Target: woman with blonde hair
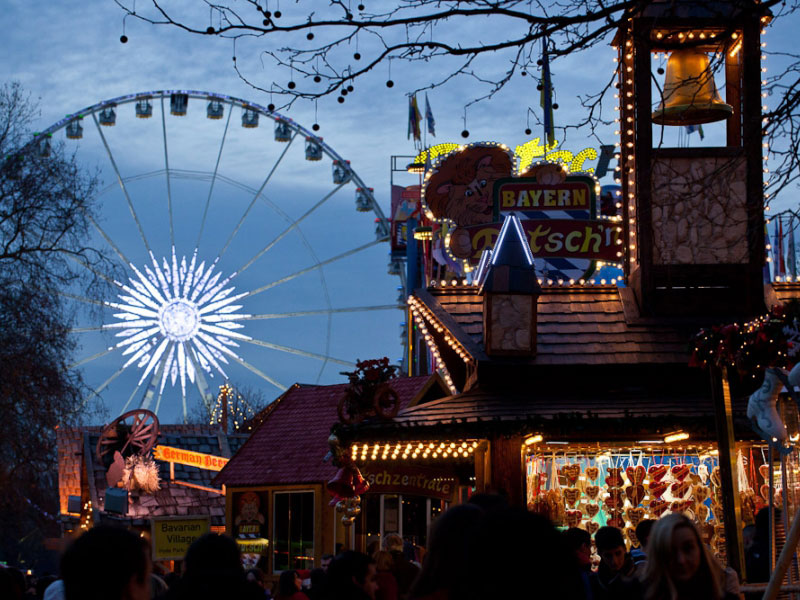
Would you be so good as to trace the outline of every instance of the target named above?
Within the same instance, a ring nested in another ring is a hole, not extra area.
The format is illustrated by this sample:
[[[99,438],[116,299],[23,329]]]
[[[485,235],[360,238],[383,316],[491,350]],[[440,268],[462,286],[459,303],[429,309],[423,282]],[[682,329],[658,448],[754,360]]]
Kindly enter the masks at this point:
[[[393,573],[394,560],[390,552],[383,550],[378,550],[373,555],[376,565],[376,581],[378,585],[378,589],[375,596],[376,600],[398,600],[398,586],[397,581]]]
[[[648,559],[642,576],[643,600],[738,600],[738,596],[725,591],[725,571],[702,541],[697,528],[688,518],[680,514],[670,514],[657,521],[653,527],[648,541],[647,552]]]

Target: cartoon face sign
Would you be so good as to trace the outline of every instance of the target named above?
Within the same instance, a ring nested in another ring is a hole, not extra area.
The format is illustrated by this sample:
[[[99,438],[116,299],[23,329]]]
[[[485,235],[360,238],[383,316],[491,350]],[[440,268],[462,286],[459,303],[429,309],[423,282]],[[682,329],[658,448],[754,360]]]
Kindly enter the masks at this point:
[[[235,520],[235,525],[263,525],[265,521],[264,517],[260,512],[260,497],[254,492],[248,492],[241,495],[238,502],[239,506],[239,513]]]
[[[512,171],[512,158],[509,152],[497,146],[486,146],[476,145],[461,151],[454,152],[437,165],[435,172],[429,177],[425,190],[425,198],[427,206],[438,220],[448,219],[460,227],[493,222],[493,186],[498,179],[509,177]]]

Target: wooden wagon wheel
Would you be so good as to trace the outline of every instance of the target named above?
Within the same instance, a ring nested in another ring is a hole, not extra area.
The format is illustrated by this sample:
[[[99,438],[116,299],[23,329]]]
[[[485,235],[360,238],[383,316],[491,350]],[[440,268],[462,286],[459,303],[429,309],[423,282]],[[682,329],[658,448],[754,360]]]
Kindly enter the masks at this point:
[[[363,410],[358,406],[359,398],[356,392],[351,389],[347,389],[342,396],[339,401],[337,409],[340,422],[349,425],[361,422],[365,416]]]
[[[124,454],[129,447],[137,454],[145,454],[151,450],[156,443],[159,433],[159,422],[155,413],[145,409],[136,409],[125,413],[109,424],[104,428],[98,441],[96,449],[96,459],[102,464],[104,456],[119,449],[120,454]],[[121,448],[117,448],[122,440],[119,439],[120,429],[129,428],[127,438]]]
[[[374,395],[374,406],[376,414],[381,417],[387,419],[392,419],[397,415],[399,407],[399,397],[397,393],[387,382],[379,386]]]

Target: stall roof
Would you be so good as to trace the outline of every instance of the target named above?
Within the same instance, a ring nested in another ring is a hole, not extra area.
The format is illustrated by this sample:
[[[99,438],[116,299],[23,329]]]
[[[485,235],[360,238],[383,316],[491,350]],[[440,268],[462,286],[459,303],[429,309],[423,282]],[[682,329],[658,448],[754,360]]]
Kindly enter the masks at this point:
[[[217,476],[214,481],[217,485],[244,486],[301,483],[316,483],[329,480],[335,473],[335,468],[323,459],[329,448],[327,442],[331,426],[338,420],[337,405],[347,385],[311,386],[295,384],[265,409],[261,422],[241,449]],[[403,377],[392,380],[391,386],[398,393],[401,409],[428,399],[441,397],[448,393],[437,374],[413,377]]]
[[[564,386],[563,393],[542,395],[514,393],[476,388],[458,395],[450,396],[402,410],[391,425],[377,422],[356,426],[358,439],[412,439],[429,432],[436,437],[483,437],[489,425],[494,433],[536,432],[567,440],[587,441],[642,439],[680,429],[693,433],[695,439],[714,439],[715,426],[713,405],[705,390],[700,388],[695,394],[676,395],[669,393],[656,396],[618,390],[612,392],[599,390],[594,395],[576,394]],[[745,417],[746,397],[733,400],[734,420],[737,437],[749,439],[754,436]]]
[[[640,318],[631,289],[608,286],[545,288],[538,300],[538,347],[535,365],[568,365],[667,363],[686,363],[689,357],[688,344],[690,337],[699,329],[700,323],[696,321],[669,319],[646,319]],[[415,291],[415,296],[424,303],[466,347],[483,347],[483,299],[476,288],[437,288]]]

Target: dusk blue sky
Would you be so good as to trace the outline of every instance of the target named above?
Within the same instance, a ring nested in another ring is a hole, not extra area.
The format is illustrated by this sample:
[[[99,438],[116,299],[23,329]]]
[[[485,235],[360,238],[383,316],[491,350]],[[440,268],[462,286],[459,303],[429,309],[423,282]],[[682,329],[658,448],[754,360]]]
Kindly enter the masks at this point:
[[[63,0],[56,3],[39,0],[6,0],[0,81],[19,81],[39,102],[41,113],[37,128],[44,129],[68,114],[112,97],[151,90],[190,89],[226,94],[267,106],[271,97],[247,86],[232,69],[230,40],[193,36],[172,28],[156,27],[128,18],[126,24],[127,45],[121,43],[123,13],[112,0]],[[395,62],[392,66],[393,89],[386,88],[387,66],[354,83],[356,89],[342,106],[332,97],[319,100],[316,119],[325,142],[346,159],[375,194],[385,213],[389,214],[390,156],[415,154],[412,142],[407,139],[407,93],[447,73],[447,64]],[[232,282],[238,294],[375,239],[373,214],[355,212],[353,185],[348,185],[301,225],[316,259],[294,232]],[[398,279],[387,274],[389,244],[382,244],[322,269],[332,308],[396,304]],[[100,168],[102,227],[137,266],[148,260],[92,120],[84,121],[85,138],[78,143],[57,135],[88,169]],[[539,134],[525,136],[527,106],[539,111],[539,96],[532,77],[517,77],[491,100],[470,107],[467,112],[468,142],[494,140],[516,147]],[[328,355],[348,361],[383,356],[399,359],[401,310],[333,316]],[[151,120],[134,119],[132,104],[120,108],[116,127],[103,129],[123,177],[146,174],[165,168],[159,104]],[[219,173],[249,188],[258,188],[284,147],[273,140],[272,122],[263,118],[259,129],[243,130],[239,108],[234,110]],[[558,104],[556,125],[578,122],[583,117],[577,95],[597,90],[612,77],[615,52],[606,41],[587,52],[557,60],[552,69]],[[290,218],[297,218],[333,188],[329,158],[314,164],[303,159],[303,144],[297,140],[264,192]],[[191,101],[187,117],[167,117],[170,168],[213,172],[224,122],[205,119],[205,102]],[[344,366],[317,361],[245,344],[235,352],[282,384],[341,382]],[[327,302],[319,270],[243,301],[242,313],[259,314],[324,308]],[[244,333],[262,340],[324,354],[328,323],[323,316],[245,322]],[[200,258],[210,261],[216,257],[252,196],[238,186],[216,183],[207,227],[200,245]],[[170,252],[164,175],[132,181],[128,189],[156,256]],[[427,142],[462,141],[464,104],[482,94],[476,81],[464,77],[428,93],[437,124],[437,136]],[[279,215],[260,202],[218,264],[223,277],[242,266],[286,225]],[[192,253],[209,182],[174,178],[171,183],[175,214],[176,248],[179,256]],[[264,40],[252,40],[236,48],[239,67],[259,85],[288,81],[288,72],[259,57]],[[133,366],[101,394],[110,414],[116,415],[135,388],[141,370]],[[84,366],[88,383],[97,386],[123,365],[119,352],[113,352]],[[570,131],[562,147],[573,151],[615,142],[614,127],[606,127],[594,139],[585,132]],[[263,389],[266,399],[275,398],[281,391],[235,363],[227,370],[232,383]],[[158,416],[168,423],[180,419],[180,382],[175,388],[168,382]],[[91,355],[116,342],[110,334],[84,333],[78,358]],[[285,114],[309,130],[315,121],[315,104],[299,101]],[[767,32],[768,51],[779,51],[792,28],[793,17]],[[459,28],[459,35],[488,36],[482,22]],[[282,3],[285,16],[309,10],[310,3]],[[716,144],[723,126],[707,126],[705,144]],[[395,182],[408,185],[418,182],[412,175],[399,174]],[[795,205],[790,193],[778,201],[777,208]],[[214,395],[223,378],[218,374],[208,381]],[[108,252],[108,246],[97,236],[91,242]],[[79,326],[98,325],[82,314]],[[487,61],[506,69],[503,56]],[[196,405],[199,395],[192,386],[189,402]],[[613,115],[613,98],[607,98],[606,114]]]

